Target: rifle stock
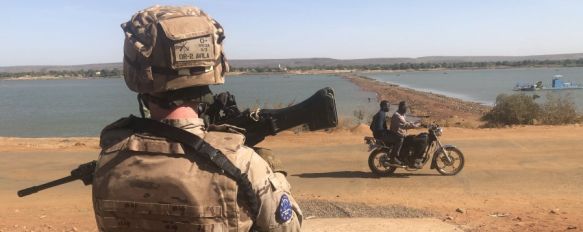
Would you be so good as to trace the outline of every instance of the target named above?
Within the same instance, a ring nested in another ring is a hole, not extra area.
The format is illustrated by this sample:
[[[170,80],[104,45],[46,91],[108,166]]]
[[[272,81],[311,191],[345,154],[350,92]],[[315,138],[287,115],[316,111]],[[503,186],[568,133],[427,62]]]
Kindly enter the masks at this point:
[[[333,88],[326,87],[318,91],[309,98],[295,105],[280,109],[262,109],[256,112],[252,112],[248,109],[233,117],[228,117],[216,122],[211,122],[212,125],[229,124],[246,129],[246,140],[245,145],[252,146],[262,141],[267,136],[274,135],[282,131],[301,125],[306,125],[309,130],[312,131],[336,127],[338,122]]]

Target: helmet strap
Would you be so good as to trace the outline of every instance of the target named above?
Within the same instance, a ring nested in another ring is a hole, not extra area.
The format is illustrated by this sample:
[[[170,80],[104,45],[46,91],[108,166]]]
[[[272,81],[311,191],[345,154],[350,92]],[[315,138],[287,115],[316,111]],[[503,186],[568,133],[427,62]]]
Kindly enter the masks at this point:
[[[144,99],[144,98],[143,94],[139,94],[138,93],[137,98],[139,105],[139,111],[142,118],[149,118],[151,117],[149,108],[148,107],[147,103]]]

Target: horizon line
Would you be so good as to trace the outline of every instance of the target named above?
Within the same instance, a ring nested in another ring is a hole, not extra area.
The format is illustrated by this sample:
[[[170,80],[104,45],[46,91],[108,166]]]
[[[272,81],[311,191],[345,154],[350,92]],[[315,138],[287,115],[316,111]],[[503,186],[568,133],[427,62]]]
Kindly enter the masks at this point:
[[[418,59],[434,57],[438,57],[442,58],[453,57],[479,58],[490,57],[499,57],[503,58],[508,57],[508,58],[515,57],[527,57],[548,56],[571,55],[583,55],[583,52],[576,52],[572,53],[555,53],[545,54],[523,55],[480,55],[476,56],[468,55],[433,55],[414,57],[380,57],[358,58],[343,58],[321,57],[312,57],[290,58],[235,58],[227,59],[232,61],[234,60],[238,61],[253,60],[288,60],[311,59],[321,59],[344,60],[358,60],[381,59]],[[41,66],[74,66],[93,65],[110,64],[114,64],[123,63],[123,61],[111,61],[107,62],[86,63],[74,64],[40,64],[22,65],[18,65],[0,66],[0,68],[20,67]]]

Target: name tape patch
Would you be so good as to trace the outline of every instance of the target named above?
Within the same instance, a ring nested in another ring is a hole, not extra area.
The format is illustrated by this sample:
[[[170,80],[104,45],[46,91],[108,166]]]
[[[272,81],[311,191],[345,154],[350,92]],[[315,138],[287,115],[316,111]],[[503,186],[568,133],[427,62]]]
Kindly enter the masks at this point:
[[[191,39],[174,44],[174,49],[175,59],[177,62],[192,61],[197,61],[210,60],[214,58],[214,49],[212,37],[210,36],[211,35],[207,36]]]

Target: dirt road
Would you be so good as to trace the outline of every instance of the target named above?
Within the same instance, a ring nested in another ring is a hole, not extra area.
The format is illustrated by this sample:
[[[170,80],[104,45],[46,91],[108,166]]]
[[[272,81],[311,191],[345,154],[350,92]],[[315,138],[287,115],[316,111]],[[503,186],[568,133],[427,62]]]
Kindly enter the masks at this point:
[[[276,151],[287,167],[296,198],[306,202],[319,200],[341,204],[358,202],[373,208],[397,206],[431,213],[433,219],[426,219],[433,223],[444,221],[446,228],[480,231],[583,231],[583,127],[575,126],[545,127],[545,126],[499,129],[474,129],[446,128],[442,138],[443,142],[457,145],[466,155],[466,167],[458,176],[448,177],[440,176],[436,171],[428,169],[410,173],[399,171],[392,177],[376,177],[368,171],[366,146],[361,141],[366,129],[349,132],[292,134],[286,133],[273,137],[261,144]],[[0,231],[41,231],[46,230],[63,231],[67,230],[95,231],[89,189],[78,182],[50,190],[25,198],[17,198],[15,193],[17,189],[63,176],[78,164],[96,158],[96,139],[58,139],[50,140],[12,139],[0,138]],[[317,228],[325,232],[338,224],[318,217],[308,221],[306,228]],[[421,226],[405,219],[386,223],[393,225],[405,223],[411,231],[424,231]],[[379,224],[363,218],[360,223],[370,226],[357,230],[378,230]],[[315,212],[306,212],[306,217],[317,216]]]

